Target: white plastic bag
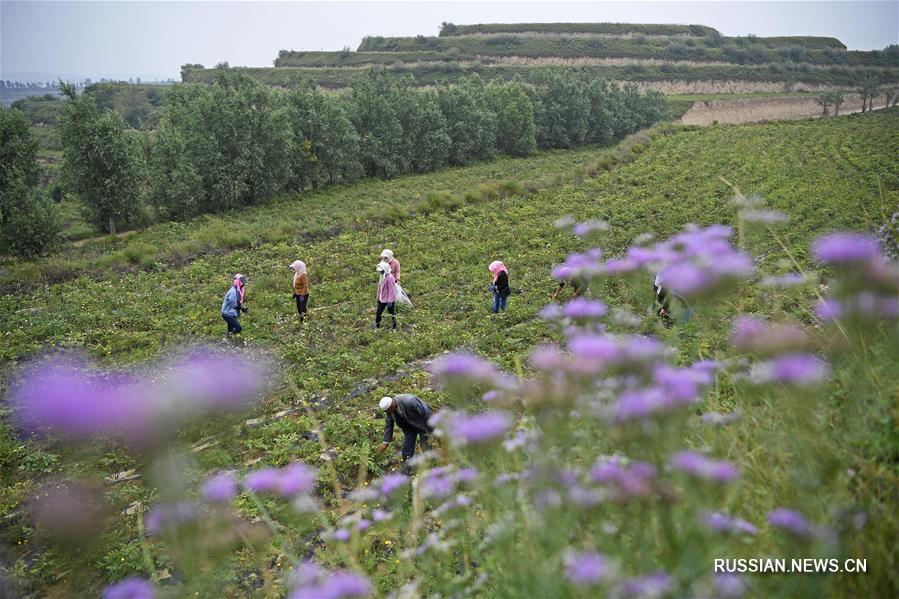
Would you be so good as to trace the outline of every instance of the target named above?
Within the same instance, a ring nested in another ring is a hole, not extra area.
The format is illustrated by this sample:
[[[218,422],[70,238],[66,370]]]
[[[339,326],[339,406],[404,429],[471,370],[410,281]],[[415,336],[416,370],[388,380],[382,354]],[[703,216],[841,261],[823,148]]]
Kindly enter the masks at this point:
[[[408,305],[410,307],[414,307],[410,299],[399,283],[397,283],[396,286],[397,303]]]

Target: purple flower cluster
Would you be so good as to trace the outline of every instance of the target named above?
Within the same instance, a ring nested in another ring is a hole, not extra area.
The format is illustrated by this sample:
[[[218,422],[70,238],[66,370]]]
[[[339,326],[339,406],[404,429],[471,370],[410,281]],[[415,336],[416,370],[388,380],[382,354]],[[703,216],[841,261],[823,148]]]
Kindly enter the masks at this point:
[[[899,318],[899,297],[892,295],[887,295],[865,291],[861,291],[838,300],[831,298],[824,299],[816,305],[816,314],[821,321],[826,322],[847,318],[870,320],[894,320]]]
[[[442,499],[447,497],[456,492],[459,487],[472,483],[477,477],[478,472],[474,468],[456,469],[450,466],[443,466],[426,471],[423,478],[421,488],[422,496],[427,499]]]
[[[280,469],[269,467],[258,470],[247,475],[244,480],[244,487],[256,493],[275,493],[288,498],[310,493],[314,488],[316,480],[316,470],[307,466],[300,461]]]
[[[467,352],[456,352],[438,358],[431,367],[431,373],[435,380],[447,387],[458,385],[487,384],[497,381],[502,375],[491,362]]]
[[[654,275],[658,274],[662,284],[676,294],[686,297],[692,297],[712,292],[732,281],[746,278],[752,274],[754,267],[751,257],[746,253],[733,247],[729,241],[733,233],[730,228],[722,225],[713,225],[705,228],[689,227],[674,237],[650,247],[635,245],[630,247],[624,257],[607,261],[601,264],[602,273],[610,275],[624,274],[643,269]]]
[[[725,414],[717,412],[709,412],[702,415],[702,419],[703,423],[715,426],[723,426],[737,422],[741,419],[742,416],[740,412],[735,411]]]
[[[610,572],[609,560],[604,556],[596,552],[589,551],[568,556],[566,560],[566,568],[565,575],[568,580],[579,586],[590,586],[598,584],[607,578]]]
[[[500,411],[488,411],[477,414],[469,414],[461,412],[454,413],[445,420],[448,424],[452,442],[459,445],[478,445],[488,443],[499,439],[512,427],[512,419],[507,413]]]
[[[613,588],[610,597],[617,599],[655,598],[663,596],[670,592],[674,586],[674,581],[672,577],[666,573],[661,571],[646,575],[640,576],[628,579],[620,583]]]
[[[682,451],[672,455],[669,461],[669,466],[673,469],[707,481],[726,483],[738,479],[740,475],[738,468],[729,462],[721,460],[715,460],[697,452],[687,451]]]
[[[734,347],[741,350],[761,354],[775,354],[808,347],[810,343],[809,335],[799,326],[792,323],[770,323],[758,318],[746,316],[741,316],[735,320],[731,336],[731,342]]]
[[[184,356],[147,369],[145,374],[122,374],[91,367],[86,360],[74,355],[60,355],[43,358],[25,367],[13,383],[11,398],[21,425],[28,430],[48,429],[75,438],[82,438],[98,434],[119,434],[134,442],[143,442],[172,432],[179,421],[207,411],[224,409],[231,410],[245,407],[265,385],[265,370],[247,359],[209,350],[197,350]]]
[[[212,476],[203,483],[200,488],[200,495],[206,501],[212,503],[228,503],[239,493],[238,484],[234,473],[229,471],[224,471]]]
[[[794,536],[808,539],[820,536],[817,527],[813,525],[798,511],[787,508],[778,508],[768,512],[768,521],[774,527],[785,531]]]
[[[613,422],[626,423],[668,413],[679,408],[697,403],[703,390],[714,381],[714,372],[717,366],[714,362],[700,361],[686,368],[676,368],[660,363],[653,370],[652,375],[654,386],[625,390],[618,396],[613,409]]]
[[[653,492],[655,484],[656,470],[651,464],[639,461],[627,462],[617,457],[609,459],[600,458],[591,470],[590,477],[593,482],[604,486],[610,490],[612,498],[617,501],[624,501],[629,499],[647,497]]]
[[[372,586],[368,579],[363,576],[344,571],[328,572],[312,561],[307,561],[297,565],[290,578],[291,590],[287,597],[291,599],[340,599],[371,596],[373,590]]]
[[[756,384],[777,383],[800,387],[807,387],[816,385],[825,381],[829,374],[829,368],[827,364],[813,355],[804,353],[790,353],[765,361],[754,364],[750,373],[750,380]]]
[[[148,580],[136,577],[132,577],[113,584],[106,587],[101,594],[102,599],[154,599],[156,596],[156,591],[152,584]]]
[[[589,280],[595,278],[603,273],[603,269],[601,259],[603,254],[601,248],[594,248],[582,253],[577,253],[569,255],[563,263],[555,267],[552,271],[553,278],[564,281],[575,278]]]
[[[812,248],[813,253],[819,262],[832,266],[851,267],[881,258],[881,250],[879,240],[873,236],[851,233],[834,233],[820,238],[815,241]]]
[[[701,523],[717,533],[728,534],[742,534],[755,535],[758,529],[751,523],[745,520],[739,518],[735,518],[722,512],[710,511],[705,511],[700,514],[699,518]]]
[[[622,367],[637,367],[661,359],[666,351],[664,345],[655,339],[647,336],[639,335],[616,336],[605,334],[577,333],[568,342],[569,355],[562,365],[565,370],[573,374],[594,376],[611,368]]]
[[[148,513],[145,519],[146,531],[151,535],[158,535],[172,532],[185,525],[195,523],[201,515],[201,506],[197,501],[182,501],[161,503],[154,506]]]

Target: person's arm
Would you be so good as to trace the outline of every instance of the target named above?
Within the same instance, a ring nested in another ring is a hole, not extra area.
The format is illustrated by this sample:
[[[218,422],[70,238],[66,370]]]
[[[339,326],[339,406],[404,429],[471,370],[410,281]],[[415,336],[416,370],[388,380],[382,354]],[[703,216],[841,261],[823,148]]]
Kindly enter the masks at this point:
[[[237,311],[237,303],[235,298],[236,292],[233,287],[226,293],[224,300],[224,305],[229,311],[232,310]]]
[[[383,436],[383,445],[386,449],[386,445],[391,441],[393,437],[394,423],[394,419],[392,414],[388,412],[386,415],[384,435]]]
[[[398,260],[394,259],[395,263],[395,270],[394,277],[397,284],[400,280],[400,264]]]

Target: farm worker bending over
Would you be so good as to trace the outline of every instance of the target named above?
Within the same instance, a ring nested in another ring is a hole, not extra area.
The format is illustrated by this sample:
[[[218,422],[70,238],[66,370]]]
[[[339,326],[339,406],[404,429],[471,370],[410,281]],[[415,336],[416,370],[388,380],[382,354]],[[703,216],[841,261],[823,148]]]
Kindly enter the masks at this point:
[[[653,280],[654,302],[657,308],[657,315],[662,318],[666,325],[670,326],[673,322],[672,319],[671,306],[669,294],[680,301],[682,305],[682,310],[680,317],[680,322],[688,322],[692,315],[692,309],[688,302],[682,297],[672,292],[663,285],[663,280],[661,274],[657,274]]]
[[[380,255],[381,260],[389,264],[391,273],[398,284],[400,281],[400,263],[394,256],[393,250],[388,249],[384,249]]]
[[[395,304],[397,297],[396,283],[393,275],[387,262],[380,262],[376,268],[380,276],[377,289],[377,308],[375,321],[373,328],[380,328],[381,319],[385,308],[392,318],[392,329],[396,331],[397,325],[395,314]]]
[[[488,270],[493,274],[493,283],[490,287],[494,298],[492,311],[497,314],[500,309],[505,310],[508,298],[511,293],[507,268],[501,261],[496,260],[490,263]]]
[[[223,301],[221,311],[222,317],[226,321],[229,334],[236,334],[242,332],[242,327],[239,322],[239,318],[240,312],[248,312],[247,308],[243,307],[246,279],[244,275],[237,273],[233,278],[231,287],[225,295]]]
[[[293,296],[296,302],[297,310],[301,324],[303,322],[307,311],[307,306],[309,294],[309,288],[307,268],[304,262],[300,260],[296,260],[288,267],[294,270],[293,283]]]
[[[427,423],[432,414],[431,408],[418,397],[411,394],[400,394],[393,397],[383,397],[379,403],[380,409],[386,412],[385,428],[383,442],[378,451],[384,453],[393,437],[394,423],[398,424],[404,434],[402,449],[403,468],[405,472],[409,471],[408,461],[415,455],[416,436],[423,450],[429,450],[428,435],[434,429]]]

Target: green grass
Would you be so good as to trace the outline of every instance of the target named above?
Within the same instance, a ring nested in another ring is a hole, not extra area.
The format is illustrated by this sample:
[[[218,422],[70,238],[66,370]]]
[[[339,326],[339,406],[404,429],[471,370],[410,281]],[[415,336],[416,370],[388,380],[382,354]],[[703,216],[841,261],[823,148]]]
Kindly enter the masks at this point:
[[[748,193],[758,193],[793,219],[783,241],[800,263],[808,265],[807,244],[817,234],[834,229],[874,229],[899,202],[897,110],[823,120],[744,126],[716,126],[657,138],[635,161],[561,187],[434,211],[388,224],[304,240],[301,233],[356,219],[367,206],[400,205],[431,192],[461,193],[481,178],[524,180],[551,174],[559,162],[580,163],[592,150],[542,156],[545,165],[512,160],[387,182],[370,182],[252,211],[161,228],[139,239],[141,244],[190,242],[215,223],[224,231],[233,227],[256,242],[156,270],[97,280],[83,278],[0,299],[0,359],[7,368],[28,355],[49,347],[79,347],[108,364],[127,364],[158,355],[177,342],[221,339],[224,327],[218,312],[231,272],[242,271],[250,277],[244,335],[250,347],[270,350],[281,362],[283,376],[294,383],[302,398],[323,397],[330,410],[318,414],[337,456],[333,463],[345,482],[353,482],[363,445],[377,442],[381,421],[372,418],[374,399],[387,392],[414,391],[438,408],[446,399],[426,385],[427,376],[417,370],[399,383],[378,383],[366,393],[349,398],[360,381],[379,378],[414,361],[464,345],[514,370],[533,343],[553,336],[535,316],[555,287],[548,269],[582,244],[552,227],[562,215],[606,219],[612,227],[604,248],[609,255],[619,254],[636,235],[650,231],[665,238],[687,223],[734,222],[730,188],[720,179],[722,175]],[[45,546],[24,520],[13,518],[2,528],[3,540],[15,549],[6,559],[19,560],[17,572],[30,577],[37,590],[90,589],[102,579],[115,579],[141,569],[135,517],[123,517],[80,556],[82,567],[55,579],[73,564]],[[790,501],[775,449],[761,446],[755,433],[784,425],[771,405],[749,403],[740,406],[748,424],[732,442],[730,454],[745,470],[743,488],[759,490],[741,495],[741,509],[754,515]],[[249,428],[228,428],[221,447],[197,454],[199,472],[261,457],[264,464],[300,459],[321,466],[320,447],[297,436],[311,426],[303,416]],[[8,429],[0,439],[0,515],[15,513],[40,473],[63,469],[59,446],[18,441]],[[381,247],[393,247],[403,264],[403,283],[418,305],[399,316],[404,332],[370,332],[375,284],[374,265]],[[509,265],[513,290],[507,317],[498,321],[487,316],[487,264],[498,257]],[[311,281],[310,320],[303,328],[294,321],[287,264],[299,257],[308,263]],[[714,353],[723,346],[729,323],[715,321],[703,336],[694,328],[669,331],[688,349]],[[109,454],[98,449],[78,457],[79,471],[107,475],[134,465],[124,452]],[[760,292],[737,293],[727,302],[728,310],[764,313],[775,309]],[[109,487],[110,501],[120,507],[151,494],[139,481]],[[284,388],[267,399],[254,416],[292,405],[296,398]],[[889,545],[862,547],[881,571],[869,584],[889,576],[885,560]],[[780,251],[772,241],[762,244],[761,268],[779,269]],[[605,285],[594,292],[613,306],[631,301],[616,285]],[[181,433],[182,441],[194,442],[225,423],[204,422]],[[861,453],[855,457],[864,473],[896,468]],[[848,451],[839,429],[822,441],[824,449],[843,455]],[[277,222],[295,227],[287,238],[270,240],[265,237]],[[390,563],[383,561],[379,583],[382,592],[394,581]],[[749,548],[761,555],[773,546],[766,532]],[[161,566],[167,564],[163,546],[152,544],[153,559]],[[292,542],[302,539],[306,529],[294,526],[285,532]],[[839,503],[853,495],[849,482],[837,492]],[[381,455],[372,464],[375,471],[388,465]],[[235,568],[255,567],[251,561],[236,559]],[[831,386],[827,396],[838,397],[839,388]],[[431,195],[427,201],[441,205],[441,197]]]
[[[201,217],[190,223],[166,223],[155,225],[126,238],[104,237],[76,246],[70,245],[60,252],[34,261],[12,261],[5,265],[0,284],[6,290],[68,279],[83,275],[106,278],[119,275],[123,269],[183,264],[198,256],[220,248],[237,249],[271,242],[304,243],[310,240],[334,236],[341,232],[373,227],[374,219],[390,209],[413,210],[431,192],[449,191],[454,193],[476,189],[480,185],[498,183],[508,180],[533,181],[534,185],[546,185],[546,179],[570,173],[577,164],[585,166],[602,151],[594,147],[572,152],[543,152],[529,158],[505,158],[465,168],[449,168],[424,176],[407,176],[392,181],[366,180],[348,187],[336,187],[276,199],[263,206],[234,213]],[[77,229],[78,215],[68,206],[64,211]]]

